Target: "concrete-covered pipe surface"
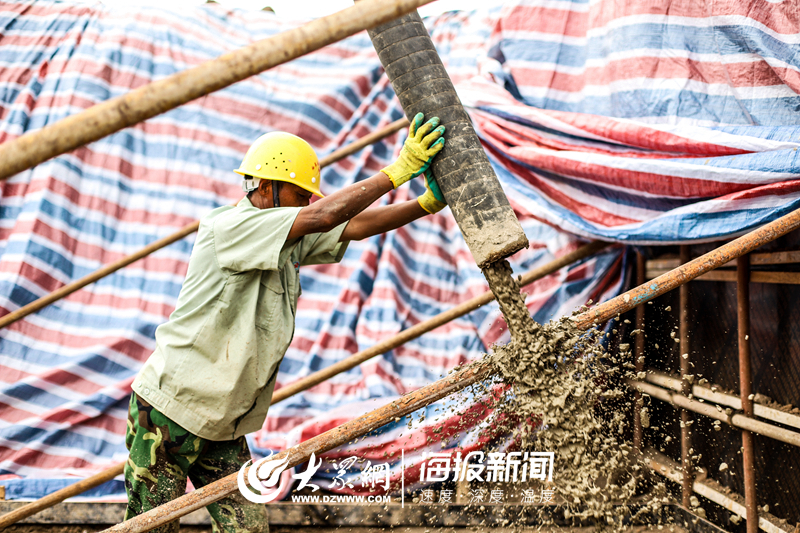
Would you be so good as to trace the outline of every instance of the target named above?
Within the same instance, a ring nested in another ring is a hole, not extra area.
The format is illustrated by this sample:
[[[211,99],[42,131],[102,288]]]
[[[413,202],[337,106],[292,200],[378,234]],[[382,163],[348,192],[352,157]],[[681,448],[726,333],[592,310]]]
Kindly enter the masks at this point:
[[[450,207],[476,263],[481,267],[502,259],[527,246],[528,241],[504,193],[428,33],[418,13],[414,12],[368,31],[370,37],[405,112],[410,120],[420,111],[427,117],[438,116],[446,129],[444,150],[434,159],[431,169]]]

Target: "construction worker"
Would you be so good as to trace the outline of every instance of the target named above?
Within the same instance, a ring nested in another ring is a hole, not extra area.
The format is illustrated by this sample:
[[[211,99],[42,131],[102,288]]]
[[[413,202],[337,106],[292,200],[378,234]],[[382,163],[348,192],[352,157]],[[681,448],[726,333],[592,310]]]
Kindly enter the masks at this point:
[[[260,137],[247,152],[237,172],[244,176],[243,190],[248,194],[235,206],[219,207],[202,219],[177,305],[168,322],[156,329],[156,348],[134,381],[125,440],[130,453],[124,470],[128,501],[126,520],[185,494],[188,477],[196,488],[237,472],[251,457],[244,435],[259,430],[265,421],[280,363],[292,339],[299,289],[298,268],[304,265],[334,263],[342,259],[349,240],[359,240],[397,228],[446,206],[436,182],[426,178],[426,192],[416,200],[368,209],[379,197],[426,171],[434,156],[442,149],[444,128],[435,117],[423,124],[423,114],[416,115],[397,160],[376,175],[324,197],[320,190],[320,164],[309,143],[291,134],[275,132]],[[208,506],[216,532],[268,531],[264,506],[250,502],[237,493]],[[157,530],[178,533],[178,520]],[[312,194],[321,198],[310,205]]]

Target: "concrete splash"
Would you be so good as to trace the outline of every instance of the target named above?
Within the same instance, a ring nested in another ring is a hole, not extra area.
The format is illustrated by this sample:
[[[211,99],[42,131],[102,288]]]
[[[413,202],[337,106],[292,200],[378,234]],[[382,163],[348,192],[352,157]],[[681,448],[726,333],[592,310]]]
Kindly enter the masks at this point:
[[[627,528],[624,524],[658,516],[658,508],[666,501],[664,484],[658,484],[643,498],[637,498],[635,510],[629,504],[636,497],[646,470],[624,439],[630,392],[623,390],[620,377],[634,377],[622,362],[632,357],[626,345],[617,358],[610,358],[600,340],[603,333],[597,330],[581,331],[568,316],[541,326],[530,315],[509,264],[504,260],[485,268],[483,272],[499,303],[512,337],[511,343],[495,347],[490,357],[509,390],[494,406],[499,419],[505,420],[506,428],[522,450],[555,451],[554,484],[562,503],[564,518],[589,519],[603,529],[621,531]]]

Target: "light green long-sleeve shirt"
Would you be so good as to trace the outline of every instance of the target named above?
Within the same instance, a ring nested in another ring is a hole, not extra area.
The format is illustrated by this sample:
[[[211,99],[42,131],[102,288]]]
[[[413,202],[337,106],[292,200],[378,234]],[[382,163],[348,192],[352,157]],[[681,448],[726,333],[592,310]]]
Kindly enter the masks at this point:
[[[338,242],[346,223],[330,231],[287,241],[287,237],[300,208],[257,209],[245,197],[237,205],[218,208],[202,219],[176,308],[168,321],[156,329],[156,348],[133,383],[133,390],[155,408],[192,433],[210,440],[229,440],[260,429],[266,417],[279,365],[293,337],[296,306],[300,291],[298,266],[339,262],[347,245]]]

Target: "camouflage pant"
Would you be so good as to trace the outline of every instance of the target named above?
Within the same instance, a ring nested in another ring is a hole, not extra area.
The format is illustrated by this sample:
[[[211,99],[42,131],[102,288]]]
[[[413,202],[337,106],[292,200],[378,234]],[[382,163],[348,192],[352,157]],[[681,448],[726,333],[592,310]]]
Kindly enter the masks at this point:
[[[201,438],[189,432],[146,403],[134,393],[130,402],[126,436],[126,445],[130,453],[124,472],[128,503],[125,519],[141,514],[185,494],[188,476],[196,489],[228,475],[237,473],[241,466],[251,458],[249,448],[244,437],[229,441],[212,441]],[[265,506],[249,502],[237,492],[208,506],[215,533],[269,533]],[[177,520],[152,531],[156,533],[177,533],[180,527]]]

